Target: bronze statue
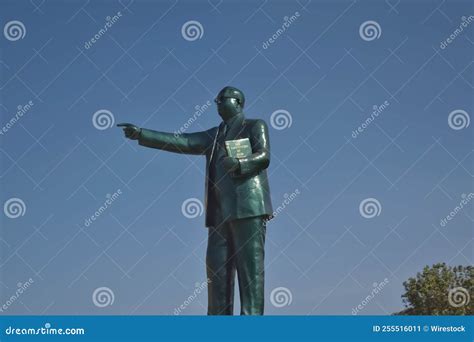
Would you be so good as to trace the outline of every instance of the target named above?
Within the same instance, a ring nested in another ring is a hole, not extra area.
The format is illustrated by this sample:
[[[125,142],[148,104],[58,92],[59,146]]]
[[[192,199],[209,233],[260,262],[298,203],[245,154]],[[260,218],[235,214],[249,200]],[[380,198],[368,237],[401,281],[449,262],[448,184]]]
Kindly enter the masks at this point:
[[[267,124],[261,119],[246,119],[243,112],[245,102],[244,93],[233,87],[225,87],[220,91],[215,100],[222,121],[220,125],[203,132],[175,134],[155,131],[138,127],[132,124],[125,123],[117,125],[123,128],[126,138],[137,140],[140,145],[173,152],[206,156],[206,225],[209,229],[206,263],[208,282],[208,315],[233,315],[233,309],[235,272],[237,271],[241,304],[241,315],[262,315],[264,311],[264,247],[267,221],[272,217],[272,208],[266,169],[270,162],[270,148]],[[228,155],[229,151],[227,144],[237,141],[237,152],[241,152],[241,142],[245,143],[247,137],[250,152],[243,156],[233,157]]]

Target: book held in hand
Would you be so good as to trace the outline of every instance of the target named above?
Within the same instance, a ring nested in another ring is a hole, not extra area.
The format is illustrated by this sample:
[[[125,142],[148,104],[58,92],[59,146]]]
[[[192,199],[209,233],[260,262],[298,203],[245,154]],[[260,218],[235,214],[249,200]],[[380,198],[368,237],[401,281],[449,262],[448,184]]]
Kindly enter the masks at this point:
[[[249,139],[245,138],[243,139],[225,141],[225,144],[227,152],[229,157],[239,158],[243,158],[248,156],[252,154],[252,150]]]

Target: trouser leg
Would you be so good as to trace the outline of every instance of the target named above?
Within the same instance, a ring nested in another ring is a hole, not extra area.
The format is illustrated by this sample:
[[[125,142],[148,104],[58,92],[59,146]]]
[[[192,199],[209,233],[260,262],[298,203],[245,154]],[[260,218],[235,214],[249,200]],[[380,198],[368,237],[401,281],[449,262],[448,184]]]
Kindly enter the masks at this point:
[[[232,249],[230,241],[228,224],[222,224],[217,227],[210,227],[209,230],[206,263],[207,275],[209,283],[208,288],[208,315],[233,315],[234,282],[235,276],[235,266],[232,260]]]
[[[234,261],[237,271],[241,304],[241,315],[263,315],[264,309],[264,249],[266,228],[264,217],[255,217],[231,221],[231,230],[234,254]]]

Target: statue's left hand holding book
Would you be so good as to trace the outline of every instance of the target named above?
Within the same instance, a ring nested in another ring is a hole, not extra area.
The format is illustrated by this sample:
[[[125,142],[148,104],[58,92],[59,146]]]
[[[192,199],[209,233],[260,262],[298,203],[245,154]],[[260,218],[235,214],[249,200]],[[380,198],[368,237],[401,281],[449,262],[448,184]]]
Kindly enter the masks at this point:
[[[238,158],[236,159],[243,158],[244,158],[251,155],[252,154],[252,150],[249,138],[243,138],[245,139],[231,140],[225,141],[226,150],[229,157]]]

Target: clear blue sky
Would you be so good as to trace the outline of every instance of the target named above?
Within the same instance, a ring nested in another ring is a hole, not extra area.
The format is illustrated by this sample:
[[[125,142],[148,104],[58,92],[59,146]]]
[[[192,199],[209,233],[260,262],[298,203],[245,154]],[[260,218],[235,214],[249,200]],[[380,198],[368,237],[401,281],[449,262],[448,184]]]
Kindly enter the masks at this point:
[[[17,107],[32,101],[33,106],[0,136],[1,204],[19,197],[26,206],[23,217],[9,218],[4,211],[0,217],[0,305],[15,293],[18,282],[35,281],[7,310],[8,314],[170,314],[193,293],[196,283],[205,281],[206,232],[203,215],[187,219],[180,208],[187,198],[204,199],[204,159],[147,149],[125,140],[119,128],[97,129],[93,124],[93,114],[100,110],[110,111],[115,123],[126,121],[152,129],[174,132],[194,117],[188,132],[203,130],[220,124],[212,99],[225,84],[241,88],[247,96],[246,116],[265,119],[270,127],[272,161],[268,171],[275,210],[295,190],[300,193],[268,226],[266,256],[266,314],[348,314],[372,292],[373,284],[389,281],[359,314],[389,314],[402,309],[402,282],[430,263],[473,264],[472,222],[474,215],[471,201],[443,227],[440,223],[473,189],[473,124],[461,129],[448,123],[449,114],[465,120],[473,116],[473,22],[454,34],[474,9],[471,1],[366,1],[129,1],[1,1],[0,27],[14,20],[22,22],[20,38],[4,33],[0,38],[1,101],[0,111],[2,128],[16,115]],[[114,304],[101,308],[93,304],[93,291],[106,286],[114,293]],[[280,286],[291,291],[291,304],[278,308],[270,302],[271,291]],[[358,210],[361,202],[369,197],[379,201],[380,215],[365,219]],[[205,314],[207,302],[204,291],[181,314]],[[270,123],[272,112],[286,110],[291,117],[291,126],[284,129]],[[122,191],[90,225],[84,222],[117,190]],[[197,38],[182,35],[182,25],[191,20],[199,22]],[[375,36],[360,34],[361,23],[375,21]],[[372,115],[373,105],[389,104],[377,115]],[[358,135],[352,133],[369,118],[374,118]],[[213,104],[197,116],[194,109],[209,102]],[[98,33],[114,15],[106,33]],[[287,16],[291,24],[278,34]],[[443,49],[440,44],[453,34],[453,38]],[[99,39],[85,47],[97,33]],[[273,42],[262,47],[275,34]]]

